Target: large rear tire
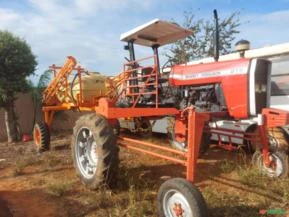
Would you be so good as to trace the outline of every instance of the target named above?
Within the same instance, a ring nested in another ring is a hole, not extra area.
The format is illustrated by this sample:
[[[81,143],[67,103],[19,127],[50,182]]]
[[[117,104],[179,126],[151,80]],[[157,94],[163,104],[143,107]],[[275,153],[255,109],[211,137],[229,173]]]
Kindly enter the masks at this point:
[[[35,124],[33,131],[33,135],[34,143],[36,147],[37,152],[43,152],[49,150],[50,146],[50,136],[49,129],[46,123],[42,122],[39,122]]]
[[[168,180],[162,184],[159,190],[158,195],[158,202],[157,200],[158,206],[159,216],[162,217],[206,217],[208,216],[206,203],[201,193],[193,184],[182,178],[175,178]]]
[[[72,143],[72,153],[75,169],[82,182],[89,188],[94,190],[102,186],[112,187],[116,182],[119,162],[118,155],[119,150],[116,144],[116,137],[111,126],[103,116],[96,114],[90,114],[80,117],[77,121],[73,130]]]

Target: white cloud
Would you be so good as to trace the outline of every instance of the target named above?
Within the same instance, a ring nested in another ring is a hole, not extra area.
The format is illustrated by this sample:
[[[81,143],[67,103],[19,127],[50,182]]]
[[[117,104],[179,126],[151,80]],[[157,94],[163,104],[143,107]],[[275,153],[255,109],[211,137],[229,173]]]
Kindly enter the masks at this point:
[[[283,10],[265,14],[251,14],[242,16],[241,19],[243,21],[247,21],[241,27],[241,31],[240,38],[244,38],[250,41],[253,48],[260,47],[265,45],[281,43],[289,41],[289,31],[287,30],[289,25],[289,10]]]
[[[37,0],[30,0],[29,3],[34,12],[17,11],[9,9],[0,8],[0,29],[6,29],[23,38],[31,45],[32,51],[36,54],[39,65],[36,73],[40,74],[52,63],[61,64],[64,62],[66,56],[73,55],[80,61],[83,66],[87,66],[89,69],[97,71],[105,71],[109,74],[117,73],[121,67],[121,45],[118,40],[119,36],[115,35],[111,32],[105,32],[106,26],[101,25],[103,21],[102,17],[93,16],[94,20],[89,16],[83,17],[76,7],[73,3],[64,7],[63,1]]]
[[[5,9],[0,8],[0,18],[1,22],[7,26],[4,26],[4,28],[7,28],[9,23],[19,20],[19,15],[11,10]]]
[[[144,0],[142,1],[136,0],[90,0],[75,0],[75,4],[78,9],[83,12],[88,13],[96,13],[100,11],[107,10],[113,11],[118,10],[130,8],[134,8],[134,6],[137,6],[141,8],[146,9],[150,7],[152,2],[152,0]],[[129,14],[129,9],[128,12]]]
[[[21,37],[25,38],[30,45],[33,51],[37,56],[39,64],[37,74],[42,73],[50,64],[62,64],[66,56],[71,55],[75,56],[83,66],[95,71],[105,72],[108,74],[115,74],[119,72],[122,67],[123,58],[126,54],[122,49],[123,45],[119,40],[119,34],[153,18],[161,12],[163,16],[174,17],[182,13],[182,10],[177,14],[167,14],[165,9],[161,10],[157,7],[164,3],[161,1],[145,0],[141,1],[137,0],[50,0],[28,0],[26,10],[18,10],[10,8],[0,8],[0,29],[8,30]],[[289,24],[289,11],[280,11],[275,13],[265,14],[252,14],[241,17],[241,20],[251,20],[248,24],[243,25],[240,37],[245,38],[251,41],[254,47],[259,47],[270,43],[277,43],[289,40],[289,31],[287,31]],[[138,51],[138,57],[148,53],[151,54],[151,49],[142,51]],[[155,14],[150,14],[146,16],[150,11],[151,7],[155,7]],[[168,4],[174,3],[170,0]]]

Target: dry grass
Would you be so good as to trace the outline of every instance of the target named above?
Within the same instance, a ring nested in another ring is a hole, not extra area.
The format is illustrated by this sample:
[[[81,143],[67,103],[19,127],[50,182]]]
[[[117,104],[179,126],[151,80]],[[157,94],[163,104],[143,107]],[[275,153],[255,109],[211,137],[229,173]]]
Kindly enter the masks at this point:
[[[15,162],[13,172],[12,170],[12,175],[15,176],[23,175],[24,173],[24,169],[29,166],[36,165],[41,163],[41,159],[37,155],[33,154],[28,154],[23,156],[21,156],[17,158]]]
[[[56,197],[61,197],[68,193],[72,188],[72,182],[60,180],[58,181],[53,182],[55,183],[50,183],[47,188],[47,191],[53,195],[58,196]]]
[[[220,167],[221,171],[224,173],[230,173],[235,170],[236,165],[235,163],[226,159],[222,161]]]
[[[75,172],[72,165],[70,149],[64,150],[54,150],[40,155],[28,155],[17,159],[12,170],[16,180],[18,175],[26,176],[26,167],[33,167],[37,175],[29,176],[30,182],[37,183],[42,180],[38,187],[44,192],[49,193],[46,199],[55,201],[67,213],[67,216],[94,217],[104,216],[111,217],[158,217],[156,205],[157,192],[163,180],[159,177],[167,175],[168,170],[172,170],[176,174],[180,174],[181,167],[175,167],[168,162],[167,164],[146,155],[135,154],[126,150],[121,150],[121,155],[120,174],[118,182],[118,188],[111,190],[105,188],[101,188],[96,191],[91,191],[85,188],[75,176]],[[289,205],[289,179],[272,179],[264,176],[255,168],[250,165],[250,155],[249,157],[243,153],[238,154],[234,153],[221,152],[216,152],[209,150],[207,157],[209,161],[203,160],[202,169],[198,174],[200,179],[197,183],[206,200],[211,217],[257,217],[260,209],[288,209]],[[224,180],[223,184],[211,179],[215,177]],[[214,159],[216,163],[209,163],[210,159]],[[224,153],[230,158],[224,158]]]

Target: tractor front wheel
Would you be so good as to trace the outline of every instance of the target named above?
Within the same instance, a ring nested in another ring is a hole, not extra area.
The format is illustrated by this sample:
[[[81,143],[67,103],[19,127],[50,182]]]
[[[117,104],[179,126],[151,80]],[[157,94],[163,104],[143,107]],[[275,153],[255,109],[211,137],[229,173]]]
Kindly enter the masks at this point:
[[[49,129],[46,123],[42,122],[39,122],[35,124],[33,131],[33,135],[34,143],[36,146],[37,152],[43,152],[49,150],[50,144],[50,136]]]
[[[158,195],[158,209],[160,217],[179,217],[183,216],[190,217],[206,217],[208,216],[206,203],[200,191],[190,182],[182,178],[175,178],[168,180],[162,184],[159,190]]]
[[[282,152],[272,152],[269,157],[271,161],[271,165],[270,166],[266,166],[264,163],[263,156],[261,151],[257,150],[253,155],[252,160],[253,165],[257,166],[258,169],[267,176],[277,178],[277,177],[282,178],[287,177],[289,173],[288,156],[288,155]]]
[[[110,124],[103,116],[95,114],[88,114],[79,118],[73,130],[72,143],[72,153],[75,169],[82,182],[89,188],[94,190],[103,185],[111,187],[115,183],[119,163],[118,154],[118,148],[116,144],[116,137]]]

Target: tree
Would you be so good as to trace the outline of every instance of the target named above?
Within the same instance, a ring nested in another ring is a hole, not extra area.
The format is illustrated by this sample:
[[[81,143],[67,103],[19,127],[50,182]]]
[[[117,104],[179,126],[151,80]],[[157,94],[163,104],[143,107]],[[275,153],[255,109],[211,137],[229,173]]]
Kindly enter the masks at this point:
[[[192,11],[184,13],[183,27],[191,30],[195,33],[183,40],[179,40],[171,46],[169,50],[169,54],[165,54],[173,64],[178,64],[210,56],[213,56],[214,46],[214,36],[215,26],[213,18],[208,20],[204,19],[197,19]],[[233,50],[231,48],[232,43],[236,36],[239,32],[238,28],[240,25],[239,17],[239,12],[234,12],[228,17],[219,20],[219,31],[220,53],[221,55],[229,53]]]
[[[37,111],[40,110],[41,110],[42,103],[42,94],[45,89],[49,83],[51,81],[53,72],[50,70],[45,70],[40,76],[37,84],[35,85],[32,81],[28,80],[29,88],[29,93],[31,94],[33,102],[34,108],[34,114],[32,122],[33,122],[33,126],[34,128],[34,126],[36,122]],[[32,127],[31,131],[33,131],[33,129]]]
[[[5,113],[5,121],[8,139],[8,142],[12,142],[17,140],[17,128],[16,117],[14,109],[14,102],[15,102],[17,93],[24,92],[28,90],[29,85],[27,81],[27,76],[32,75],[34,72],[37,64],[36,59],[34,55],[31,50],[30,46],[23,40],[18,37],[7,31],[0,31],[0,108],[3,108]]]

